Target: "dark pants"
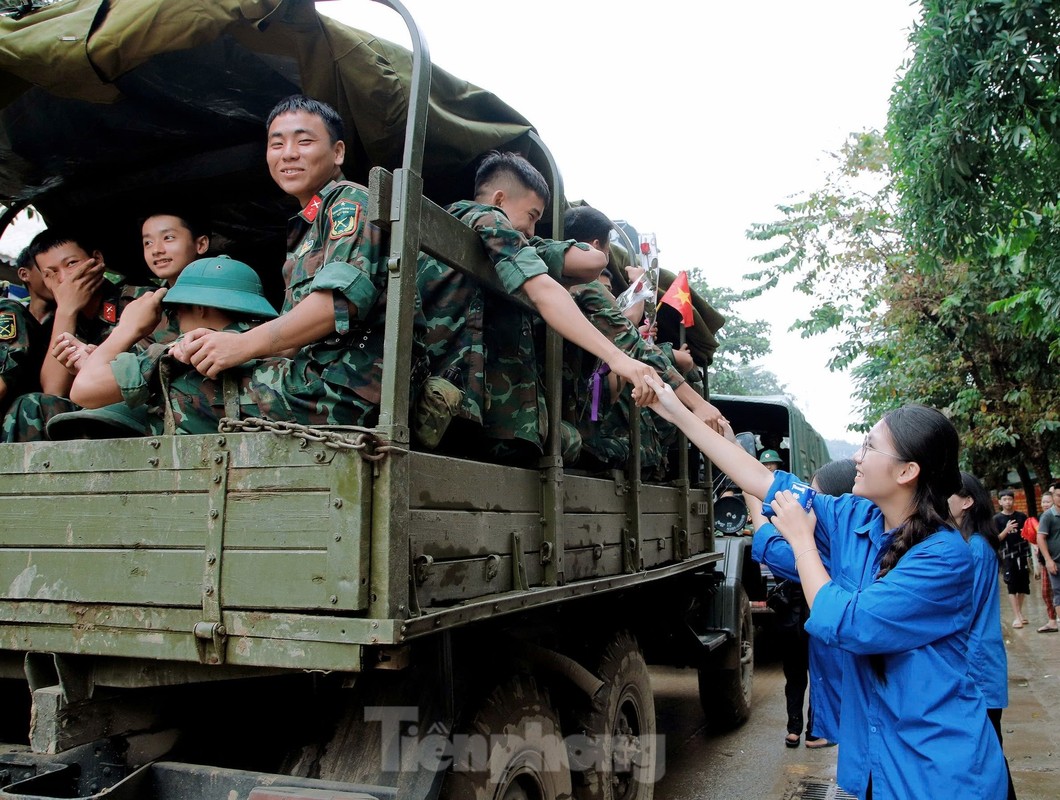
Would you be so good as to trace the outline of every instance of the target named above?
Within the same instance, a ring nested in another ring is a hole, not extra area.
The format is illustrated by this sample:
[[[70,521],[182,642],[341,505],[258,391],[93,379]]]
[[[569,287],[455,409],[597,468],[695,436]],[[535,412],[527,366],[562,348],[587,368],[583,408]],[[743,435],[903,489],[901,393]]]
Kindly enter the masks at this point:
[[[785,692],[787,711],[787,733],[802,735],[804,719],[803,714],[803,706],[808,685],[808,670],[809,666],[808,647],[808,636],[799,625],[792,628],[782,628],[779,632],[781,639],[783,672],[785,677]],[[812,707],[808,710],[807,723],[804,729],[809,736],[812,730]]]
[[[1001,720],[1003,709],[998,708],[988,709],[988,717],[992,724],[998,738],[999,744],[1003,744],[1003,736],[1001,730]],[[1016,800],[1016,796],[1007,759],[1006,757],[1005,761],[1008,784],[1008,800]]]

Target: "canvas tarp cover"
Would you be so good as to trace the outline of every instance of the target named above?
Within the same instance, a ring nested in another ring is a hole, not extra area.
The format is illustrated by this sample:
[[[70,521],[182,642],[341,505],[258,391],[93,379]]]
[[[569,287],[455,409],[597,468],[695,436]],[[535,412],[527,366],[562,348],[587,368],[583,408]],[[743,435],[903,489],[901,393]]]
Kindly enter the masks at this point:
[[[119,224],[124,210],[147,207],[157,198],[198,201],[217,221],[221,234],[235,240],[281,224],[291,207],[268,178],[264,162],[264,122],[275,101],[298,91],[334,104],[347,123],[347,177],[364,182],[371,166],[400,167],[413,60],[408,50],[319,15],[309,0],[64,0],[17,19],[0,15],[0,204],[32,201],[50,222],[96,222],[102,213]],[[423,170],[428,194],[442,203],[468,194],[475,159],[492,148],[525,149],[529,122],[493,95],[434,67]]]

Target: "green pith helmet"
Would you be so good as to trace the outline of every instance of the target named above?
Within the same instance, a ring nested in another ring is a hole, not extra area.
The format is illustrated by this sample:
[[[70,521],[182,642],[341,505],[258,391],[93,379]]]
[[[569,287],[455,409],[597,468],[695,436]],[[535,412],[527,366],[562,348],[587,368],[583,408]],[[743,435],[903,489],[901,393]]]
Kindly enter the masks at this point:
[[[759,457],[760,463],[765,464],[773,463],[780,464],[784,462],[776,451],[771,449],[768,449],[763,451]]]
[[[244,314],[255,318],[272,319],[279,315],[264,296],[261,280],[252,268],[244,263],[223,255],[199,259],[191,263],[183,269],[174,284],[162,300],[164,304],[199,305]]]

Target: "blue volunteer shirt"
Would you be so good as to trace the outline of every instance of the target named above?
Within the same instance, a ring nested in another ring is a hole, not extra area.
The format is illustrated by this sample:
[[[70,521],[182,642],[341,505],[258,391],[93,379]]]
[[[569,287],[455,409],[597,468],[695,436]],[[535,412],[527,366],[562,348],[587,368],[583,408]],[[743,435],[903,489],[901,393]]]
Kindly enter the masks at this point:
[[[808,643],[810,704],[813,711],[812,735],[834,742],[839,742],[839,726],[844,654],[838,649],[826,645],[811,636]],[[798,582],[800,578],[794,564],[794,554],[789,544],[771,523],[766,523],[755,531],[752,543],[752,558],[759,563],[766,563],[775,576]]]
[[[968,657],[970,674],[984,696],[987,709],[1002,709],[1008,706],[1007,675],[1007,654],[1005,649],[1000,621],[999,564],[996,553],[984,537],[977,534],[972,536],[969,543],[974,565],[973,590],[973,604],[974,612],[969,634]]]
[[[894,532],[885,530],[881,512],[872,502],[849,494],[837,498],[818,493],[813,504],[817,518],[816,541],[832,578],[818,591],[806,629],[811,636],[844,652],[837,782],[845,789],[864,799],[871,777],[874,800],[949,796],[969,800],[1001,800],[1007,796],[1006,770],[999,742],[987,718],[984,697],[968,673],[968,645],[973,606],[973,563],[971,549],[958,532],[945,527],[910,549],[883,579],[874,578]],[[765,501],[798,479],[788,473],[778,471]],[[885,681],[878,679],[869,659],[872,654],[883,655]]]

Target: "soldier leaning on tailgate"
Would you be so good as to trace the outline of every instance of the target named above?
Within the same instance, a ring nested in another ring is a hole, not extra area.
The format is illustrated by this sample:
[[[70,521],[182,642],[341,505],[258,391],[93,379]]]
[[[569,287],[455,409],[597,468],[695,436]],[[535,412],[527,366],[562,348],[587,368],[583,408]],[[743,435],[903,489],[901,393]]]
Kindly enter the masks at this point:
[[[298,201],[302,209],[288,224],[288,257],[283,269],[286,292],[281,316],[242,334],[201,329],[188,333],[172,350],[173,357],[194,367],[205,379],[216,380],[223,371],[263,358],[268,364],[254,364],[255,374],[264,380],[267,368],[277,403],[261,413],[269,418],[311,424],[374,425],[380,400],[387,272],[380,231],[365,220],[368,197],[365,188],[344,179],[341,170],[345,154],[342,121],[334,109],[324,103],[296,94],[280,102],[272,111],[267,122],[267,164],[275,184]],[[413,356],[414,387],[422,377],[422,356]]]
[[[49,351],[63,333],[72,335],[79,344],[90,349],[102,342],[116,325],[122,309],[134,298],[146,290],[140,287],[119,287],[107,278],[104,257],[83,235],[60,230],[47,229],[37,234],[29,245],[29,252],[55,302],[50,341],[40,369],[40,391],[20,395],[12,404],[3,420],[2,437],[4,442],[30,441],[44,438],[45,425],[51,416],[78,408],[67,398],[75,373],[59,362]]]
[[[463,395],[453,416],[472,425],[458,423],[459,434],[450,433],[450,442],[463,441],[474,453],[493,460],[520,462],[541,454],[547,425],[540,374],[542,366],[534,345],[533,316],[510,304],[494,301],[471,280],[429,259],[421,262],[417,281],[427,319],[427,344],[432,357],[432,375],[451,376],[462,382]],[[642,388],[651,368],[622,353],[584,318],[557,277],[571,277],[572,266],[582,281],[594,279],[607,261],[589,248],[534,238],[534,229],[549,202],[550,192],[544,177],[519,154],[492,152],[485,157],[476,174],[475,200],[455,203],[447,210],[479,234],[504,289],[529,301],[548,325],[563,337],[608,363],[614,372]],[[564,443],[565,457],[575,456],[576,436]]]
[[[24,393],[40,391],[40,369],[50,340],[54,300],[27,246],[16,261],[17,274],[28,292],[28,302],[24,304],[14,299],[0,298],[0,414],[4,413],[15,397]]]
[[[587,361],[579,350],[567,347],[565,351],[565,408],[577,425],[585,444],[585,457],[592,460],[585,466],[623,467],[628,457],[630,416],[634,407],[627,388],[616,386],[599,361]],[[618,309],[606,283],[598,280],[570,288],[570,292],[580,310],[599,332],[629,355],[652,366],[674,390],[685,405],[703,421],[720,428],[721,413],[689,385],[662,351],[644,339],[634,324]],[[567,235],[607,255],[609,251],[609,233],[613,224],[604,214],[589,206],[569,208],[564,215],[564,229]],[[641,414],[642,465],[646,468],[662,467],[667,445],[650,413]]]

